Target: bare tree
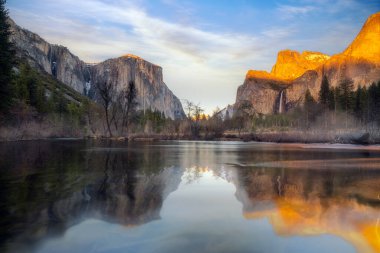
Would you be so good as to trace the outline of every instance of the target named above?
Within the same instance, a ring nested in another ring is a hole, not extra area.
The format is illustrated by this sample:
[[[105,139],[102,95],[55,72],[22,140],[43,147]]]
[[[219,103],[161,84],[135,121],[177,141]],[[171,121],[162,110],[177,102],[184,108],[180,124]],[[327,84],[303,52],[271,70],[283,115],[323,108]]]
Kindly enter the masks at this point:
[[[194,110],[194,105],[195,107],[194,103],[188,100],[185,100],[185,110],[187,113],[188,120],[189,119],[191,120],[192,119],[192,115]]]
[[[130,81],[127,88],[122,93],[124,105],[123,103],[123,107],[122,128],[123,130],[125,127],[128,133],[128,130],[130,119],[132,115],[135,111],[137,104],[136,97],[137,99],[137,92],[136,88],[135,83],[134,81]]]
[[[241,133],[241,132],[245,127],[252,111],[252,104],[248,101],[243,101],[243,102],[239,104],[237,109],[233,116],[232,120],[232,124],[234,127],[234,128],[238,130],[238,134],[240,137]]]
[[[101,100],[102,105],[104,109],[106,118],[107,128],[109,135],[109,137],[112,137],[111,124],[112,123],[110,117],[110,108],[112,104],[112,99],[114,95],[114,90],[113,86],[111,82],[105,81],[107,82],[101,83],[96,83],[96,86],[99,92],[99,93]]]
[[[114,101],[113,102],[110,109],[111,117],[110,122],[113,123],[114,126],[116,131],[117,132],[119,128],[119,122],[122,117],[123,111],[123,96],[122,92],[116,96],[116,100]]]
[[[205,110],[201,108],[199,104],[195,105],[194,106],[194,118],[196,122],[199,122],[201,119],[201,117],[204,111]]]

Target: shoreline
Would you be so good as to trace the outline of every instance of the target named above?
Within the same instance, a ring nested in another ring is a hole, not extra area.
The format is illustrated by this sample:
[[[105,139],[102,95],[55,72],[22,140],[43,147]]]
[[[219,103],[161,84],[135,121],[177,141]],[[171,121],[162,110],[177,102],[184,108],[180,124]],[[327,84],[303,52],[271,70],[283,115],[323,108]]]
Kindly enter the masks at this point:
[[[240,135],[240,136],[232,134],[225,134],[221,137],[204,137],[194,138],[190,136],[180,135],[152,134],[133,134],[128,137],[119,136],[117,137],[95,136],[89,136],[75,137],[71,136],[55,137],[43,137],[12,139],[0,139],[0,143],[34,141],[43,141],[66,140],[70,141],[83,140],[104,140],[122,142],[145,142],[168,141],[194,141],[217,142],[248,142],[267,143],[290,144],[350,144],[359,146],[378,145],[380,144],[380,140],[376,140],[370,139],[365,142],[358,142],[348,138],[328,138],[322,137],[316,138],[315,136],[307,135],[292,135],[287,132],[266,132],[262,133],[245,133]]]

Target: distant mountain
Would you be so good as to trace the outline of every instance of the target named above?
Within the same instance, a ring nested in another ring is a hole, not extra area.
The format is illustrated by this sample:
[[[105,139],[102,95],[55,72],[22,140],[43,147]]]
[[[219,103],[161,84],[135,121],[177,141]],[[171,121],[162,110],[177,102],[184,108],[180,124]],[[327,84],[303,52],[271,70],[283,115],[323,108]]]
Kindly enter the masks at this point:
[[[291,50],[284,50],[279,52],[276,63],[273,67],[271,72],[252,70],[248,71],[243,85],[239,86],[237,93],[235,107],[246,101],[250,102],[255,112],[261,114],[281,113],[303,102],[304,96],[307,89],[309,89],[313,97],[318,101],[318,94],[324,74],[329,81],[332,87],[337,86],[341,80],[349,78],[353,80],[355,89],[359,86],[367,86],[380,80],[380,12],[370,16],[353,42],[342,53],[331,56],[331,57],[322,53],[306,51],[302,53]]]
[[[174,119],[184,117],[184,115],[181,102],[164,83],[162,73],[162,68],[139,57],[130,54],[114,59],[110,59],[97,64],[87,64],[69,51],[66,47],[50,44],[38,35],[20,27],[13,20],[9,20],[12,32],[11,41],[15,44],[18,56],[27,60],[29,64],[41,72],[49,74],[58,80],[72,88],[78,92],[99,102],[99,96],[95,84],[107,80],[115,85],[115,90],[119,92],[128,85],[129,80],[134,80],[136,85],[137,91],[138,108],[157,110],[164,113],[166,117]]]

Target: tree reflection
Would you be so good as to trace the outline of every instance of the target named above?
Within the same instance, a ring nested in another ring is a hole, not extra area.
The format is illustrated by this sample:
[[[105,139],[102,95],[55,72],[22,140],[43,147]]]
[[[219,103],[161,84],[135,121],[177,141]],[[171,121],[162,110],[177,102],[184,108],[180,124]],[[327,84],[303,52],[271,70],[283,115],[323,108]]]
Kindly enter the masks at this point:
[[[82,142],[79,146],[77,142],[71,143],[62,143],[42,142],[37,145],[6,147],[1,150],[2,154],[0,164],[8,164],[0,175],[0,192],[3,201],[0,206],[0,224],[2,228],[0,245],[1,251],[5,252],[7,248],[15,248],[24,247],[29,248],[41,238],[48,236],[61,234],[68,228],[88,218],[94,218],[129,226],[142,224],[160,218],[159,214],[164,200],[170,192],[177,188],[181,180],[182,172],[174,167],[166,167],[163,163],[161,150],[144,150],[143,154],[139,148],[128,148],[124,145],[112,143],[95,143],[95,149],[93,143]],[[26,157],[21,156],[25,153]]]
[[[281,236],[328,234],[338,235],[353,243],[362,252],[380,252],[379,228],[380,190],[379,154],[375,152],[352,151],[336,152],[297,149],[293,146],[271,146],[263,144],[250,146],[238,145],[194,143],[194,142],[169,145],[89,141],[47,141],[43,142],[9,143],[0,146],[0,196],[2,201],[0,205],[0,252],[17,252],[22,247],[28,248],[51,235],[61,235],[70,227],[90,218],[98,219],[127,226],[137,226],[160,218],[160,211],[167,196],[178,188],[182,179],[185,184],[195,184],[205,174],[233,183],[236,188],[235,196],[243,205],[243,215],[248,219],[267,218],[271,223],[276,233]]]

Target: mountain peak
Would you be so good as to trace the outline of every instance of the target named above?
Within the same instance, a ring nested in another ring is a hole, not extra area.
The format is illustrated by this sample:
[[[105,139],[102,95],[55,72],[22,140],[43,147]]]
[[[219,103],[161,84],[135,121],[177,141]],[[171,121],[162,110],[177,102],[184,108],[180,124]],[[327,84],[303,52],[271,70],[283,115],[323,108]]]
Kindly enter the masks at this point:
[[[297,78],[303,74],[308,70],[314,69],[318,67],[327,61],[331,57],[319,52],[306,51],[299,53],[298,51],[286,49],[279,52],[277,56],[277,60],[275,64],[272,69],[271,74],[278,78],[278,79],[293,80]]]
[[[278,79],[274,75],[266,71],[256,70],[249,70],[246,75],[246,79],[251,79],[255,78],[260,79]]]
[[[129,58],[138,59],[142,59],[142,58],[136,55],[132,54],[126,54],[121,57],[125,58]]]
[[[344,55],[358,58],[362,58],[376,63],[380,63],[380,11],[370,16],[367,20],[363,26],[361,30],[354,40],[347,48],[343,53]]]

